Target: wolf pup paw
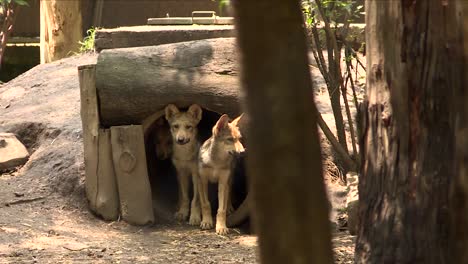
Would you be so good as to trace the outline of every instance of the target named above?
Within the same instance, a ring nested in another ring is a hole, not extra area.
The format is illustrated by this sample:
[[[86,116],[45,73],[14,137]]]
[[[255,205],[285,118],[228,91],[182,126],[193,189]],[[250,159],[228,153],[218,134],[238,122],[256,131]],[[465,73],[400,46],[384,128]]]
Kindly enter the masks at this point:
[[[174,216],[176,220],[181,221],[183,221],[187,219],[188,215],[188,211],[182,210],[178,210],[180,211],[176,212]]]
[[[201,221],[201,219],[200,215],[194,214],[192,214],[190,215],[189,224],[193,226],[200,225]]]
[[[200,225],[201,229],[211,229],[215,226],[213,226],[213,221],[211,220],[207,221],[202,221]]]
[[[216,234],[221,235],[227,235],[229,233],[229,229],[225,226],[217,226],[216,229]]]

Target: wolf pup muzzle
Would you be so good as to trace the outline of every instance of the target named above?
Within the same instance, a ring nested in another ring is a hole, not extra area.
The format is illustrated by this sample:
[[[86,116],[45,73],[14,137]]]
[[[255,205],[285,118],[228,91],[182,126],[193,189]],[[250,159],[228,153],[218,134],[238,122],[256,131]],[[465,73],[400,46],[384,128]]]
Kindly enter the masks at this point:
[[[246,153],[246,150],[245,149],[241,151],[232,150],[228,151],[228,155],[229,154],[235,157],[244,157]]]
[[[190,138],[178,138],[176,142],[178,143],[176,144],[183,145],[184,145],[190,142]]]

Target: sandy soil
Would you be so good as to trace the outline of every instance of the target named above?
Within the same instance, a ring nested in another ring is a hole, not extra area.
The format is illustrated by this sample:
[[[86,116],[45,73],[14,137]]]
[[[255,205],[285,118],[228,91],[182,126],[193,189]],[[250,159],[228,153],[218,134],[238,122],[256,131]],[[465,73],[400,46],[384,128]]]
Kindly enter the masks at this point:
[[[127,263],[131,262],[146,263],[257,263],[256,237],[236,230],[227,236],[217,236],[213,231],[204,231],[182,224],[158,225],[143,227],[131,226],[122,221],[106,222],[94,217],[87,209],[84,193],[84,172],[81,127],[79,89],[76,66],[95,63],[97,55],[87,54],[66,59],[46,65],[40,65],[8,83],[0,87],[0,132],[6,131],[15,133],[32,154],[27,164],[14,172],[5,172],[0,175],[0,263]],[[346,231],[342,232],[334,231],[333,238],[336,263],[352,263],[354,254],[354,238]],[[328,179],[327,184],[334,208],[331,217],[334,222],[343,210],[346,195],[346,187]],[[317,103],[327,122],[334,128],[328,97],[323,81],[314,77]],[[316,77],[319,70],[314,69],[313,72]]]

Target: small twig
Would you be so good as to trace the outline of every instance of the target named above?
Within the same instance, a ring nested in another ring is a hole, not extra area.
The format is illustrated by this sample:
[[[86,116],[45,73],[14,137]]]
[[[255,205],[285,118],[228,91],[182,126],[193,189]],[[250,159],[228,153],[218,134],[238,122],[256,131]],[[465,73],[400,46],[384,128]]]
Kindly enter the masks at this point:
[[[351,137],[353,152],[354,157],[357,157],[357,150],[355,134],[353,122],[347,97],[347,92],[346,90],[347,86],[347,82],[345,85],[341,85],[342,89],[342,95],[344,102],[345,106],[345,110],[347,117],[349,125]],[[346,78],[346,83],[348,79],[349,78]]]
[[[71,251],[81,251],[85,249],[86,249],[90,248],[86,246],[87,247],[75,248],[77,249],[66,246],[63,246],[63,248],[68,250]]]
[[[355,57],[358,65],[359,65],[364,69],[362,70],[366,71],[366,68],[362,63],[359,58],[356,52],[353,52],[356,54]]]
[[[321,46],[320,41],[317,25],[313,23],[312,30],[313,39],[315,43],[315,50],[317,54],[314,53],[314,58],[315,58],[320,71],[326,82],[327,86],[327,87],[331,86],[330,79],[330,74],[327,70],[327,68],[325,60]]]
[[[41,196],[41,197],[30,198],[22,199],[10,202],[4,203],[4,206],[8,207],[12,205],[14,205],[28,203],[45,199],[46,198],[45,196]]]
[[[349,79],[349,83],[350,82],[353,95],[353,101],[355,105],[356,109],[358,109],[358,103],[357,96],[355,88],[354,81],[352,77],[352,74],[351,69],[352,65],[351,62],[347,61],[346,60],[347,70],[348,74],[347,79]]]

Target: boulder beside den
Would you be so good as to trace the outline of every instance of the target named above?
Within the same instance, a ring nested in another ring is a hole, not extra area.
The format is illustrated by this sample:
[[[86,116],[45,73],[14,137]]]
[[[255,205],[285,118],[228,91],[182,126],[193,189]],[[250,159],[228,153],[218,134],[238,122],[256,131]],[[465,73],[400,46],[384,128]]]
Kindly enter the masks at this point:
[[[18,140],[14,134],[10,133],[0,133],[0,171],[11,170],[18,166],[23,165],[28,161],[29,155],[28,151],[24,145]]]

